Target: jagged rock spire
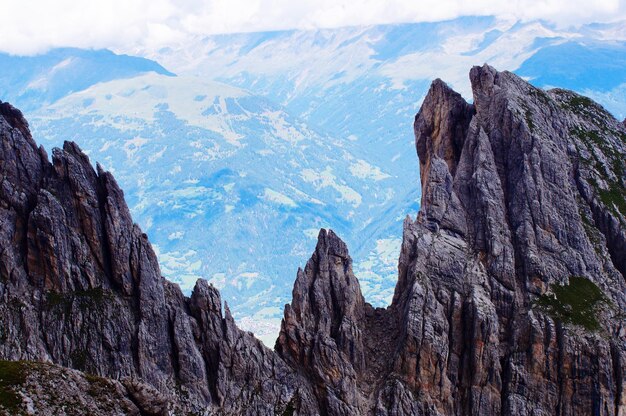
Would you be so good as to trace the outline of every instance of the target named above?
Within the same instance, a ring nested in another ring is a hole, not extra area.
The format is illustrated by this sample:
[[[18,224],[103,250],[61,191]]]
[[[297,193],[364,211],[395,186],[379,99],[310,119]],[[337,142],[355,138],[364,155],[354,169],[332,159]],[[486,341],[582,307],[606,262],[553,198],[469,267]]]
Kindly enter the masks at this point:
[[[364,344],[361,327],[365,315],[364,304],[358,281],[352,271],[352,262],[346,245],[333,231],[321,229],[316,248],[304,270],[298,270],[297,277],[293,291],[293,299],[290,305],[286,305],[280,333],[275,349],[286,361],[310,375],[315,386],[318,398],[330,414],[353,414],[359,412],[359,393],[356,387],[357,372],[365,367]]]
[[[122,192],[111,174],[99,167],[95,172],[89,159],[74,142],[65,142],[62,149],[53,149],[51,164],[43,150],[37,148],[19,111],[4,102],[0,107],[0,241],[0,359],[47,361],[124,382],[111,384],[130,399],[142,414],[186,413],[275,414],[291,409],[302,414],[317,414],[317,406],[307,382],[250,334],[238,329],[227,308],[223,317],[219,292],[204,281],[198,281],[190,300],[184,297],[178,286],[162,278],[156,257],[147,237],[132,220]],[[86,391],[84,400],[95,400]]]
[[[415,119],[414,126],[417,152],[419,157],[422,189],[430,182],[429,177],[432,162],[435,158],[443,160],[452,176],[455,174],[460,155],[474,111],[472,106],[465,101],[460,94],[454,91],[441,80],[436,78],[432,83],[421,108]]]

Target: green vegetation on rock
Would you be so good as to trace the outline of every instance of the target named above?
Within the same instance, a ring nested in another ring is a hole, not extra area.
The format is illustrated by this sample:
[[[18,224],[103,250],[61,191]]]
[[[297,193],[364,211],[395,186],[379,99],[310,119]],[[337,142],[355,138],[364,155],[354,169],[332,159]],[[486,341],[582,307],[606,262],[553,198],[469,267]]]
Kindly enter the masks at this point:
[[[599,189],[599,195],[602,202],[610,209],[614,211],[617,210],[616,214],[619,216],[619,214],[626,217],[626,194],[624,189],[620,187],[618,183],[611,181],[609,190]]]
[[[561,285],[555,284],[551,286],[551,293],[547,293],[539,297],[536,302],[536,305],[554,319],[569,324],[580,326],[590,331],[595,331],[601,328],[596,316],[599,307],[603,304],[609,304],[609,301],[599,287],[591,281],[583,277],[574,276],[569,279],[569,284],[565,285]]]
[[[22,399],[16,389],[16,388],[25,383],[27,374],[27,367],[25,363],[21,361],[0,361],[0,409],[7,412],[12,415],[19,414],[21,410]]]
[[[593,160],[588,160],[581,157],[581,161],[594,169],[608,186],[608,189],[601,187],[595,179],[591,178],[590,183],[594,188],[599,198],[605,206],[615,214],[619,218],[626,218],[626,189],[621,185],[620,180],[624,175],[626,168],[624,160],[624,156],[617,151],[602,137],[598,131],[586,130],[580,128],[576,128],[569,131],[571,135],[579,139],[585,146],[593,158]],[[601,152],[603,158],[601,159],[597,153]]]
[[[47,304],[50,309],[58,309],[67,313],[71,310],[73,303],[76,302],[78,307],[82,310],[92,307],[101,305],[105,300],[111,297],[110,292],[102,288],[92,288],[94,289],[80,290],[68,293],[60,293],[53,291],[47,292]]]
[[[564,102],[564,106],[572,110],[577,110],[584,109],[590,107],[596,107],[597,105],[590,99],[584,96],[577,95],[573,95],[568,101]]]
[[[552,91],[560,96],[560,106],[564,109],[575,113],[580,116],[593,118],[600,117],[604,119],[612,117],[603,107],[587,97],[579,95],[571,91],[559,89],[553,89]]]

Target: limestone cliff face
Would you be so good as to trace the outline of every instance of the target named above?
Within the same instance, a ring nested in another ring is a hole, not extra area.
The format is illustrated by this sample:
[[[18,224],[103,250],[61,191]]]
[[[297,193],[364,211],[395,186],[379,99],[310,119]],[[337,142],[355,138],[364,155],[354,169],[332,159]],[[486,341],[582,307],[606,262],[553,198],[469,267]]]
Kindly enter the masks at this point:
[[[540,91],[514,75],[485,66],[471,69],[474,104],[470,104],[439,80],[434,82],[415,121],[416,147],[420,162],[423,196],[418,219],[405,221],[398,282],[392,305],[386,310],[374,310],[361,299],[343,249],[332,250],[334,234],[322,234],[315,254],[296,282],[293,305],[287,309],[276,351],[307,374],[314,374],[321,408],[329,414],[371,414],[384,415],[589,414],[618,415],[626,413],[626,336],[625,329],[626,283],[624,278],[626,139],[625,127],[593,102],[568,91]],[[302,313],[315,301],[314,313]]]
[[[423,184],[422,208],[416,222],[406,221],[393,309],[399,310],[403,331],[395,370],[414,391],[422,413],[437,414],[623,414],[626,397],[624,312],[626,289],[623,271],[625,171],[626,137],[623,126],[590,100],[562,90],[543,91],[535,88],[514,75],[485,66],[473,68],[470,74],[474,95],[473,107],[459,105],[460,98],[436,81],[415,122],[416,142],[422,166],[430,167]],[[537,307],[540,295],[553,290],[553,285],[567,285],[574,276],[584,277],[599,287],[614,306],[594,309],[602,328],[592,332],[574,324],[566,324]],[[461,152],[447,139],[454,131],[465,131]],[[455,123],[436,114],[458,114]],[[441,143],[454,149],[439,149],[427,143]],[[439,109],[426,108],[426,102],[438,103]],[[451,154],[459,155],[452,163],[443,156]]]
[[[0,358],[6,360],[47,361],[95,375],[123,381],[142,412],[147,413],[154,402],[163,403],[156,413],[192,411],[200,414],[219,412],[235,414],[273,414],[306,406],[314,415],[317,406],[309,400],[310,393],[300,376],[250,334],[237,329],[227,307],[223,311],[219,291],[200,280],[189,298],[185,298],[177,286],[162,278],[156,257],[146,237],[132,220],[120,189],[112,176],[99,168],[95,172],[87,157],[74,143],[66,142],[62,149],[54,149],[51,164],[44,150],[36,146],[20,112],[3,102],[0,106],[0,172],[2,176],[0,197]]]
[[[160,275],[157,261],[145,235],[133,224],[121,191],[110,174],[92,168],[87,157],[72,142],[53,152],[51,164],[42,148],[37,148],[19,111],[0,103],[0,243],[0,359],[45,361],[107,378],[116,391],[117,409],[153,414],[192,412],[197,414],[448,415],[626,415],[626,127],[590,100],[565,90],[538,90],[515,75],[485,66],[472,68],[470,76],[475,99],[471,105],[441,81],[434,81],[415,122],[416,147],[420,162],[423,197],[418,218],[405,220],[397,286],[391,306],[378,310],[364,302],[346,245],[331,231],[321,230],[313,256],[298,274],[274,352],[237,327],[215,288],[200,280],[189,299]],[[50,408],[57,405],[33,392],[39,372],[33,372],[19,394]],[[96,397],[80,397],[93,408],[107,409]],[[72,373],[80,386],[92,383],[88,376]]]

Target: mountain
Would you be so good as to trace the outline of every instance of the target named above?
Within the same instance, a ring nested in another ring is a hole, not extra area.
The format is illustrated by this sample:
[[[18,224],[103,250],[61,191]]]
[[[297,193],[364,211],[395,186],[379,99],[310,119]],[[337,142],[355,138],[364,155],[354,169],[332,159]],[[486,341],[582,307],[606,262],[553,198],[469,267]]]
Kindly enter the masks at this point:
[[[390,305],[396,279],[396,259],[404,215],[418,212],[421,188],[413,147],[411,123],[434,77],[443,77],[468,100],[473,99],[465,69],[487,61],[512,71],[539,86],[564,86],[597,100],[621,120],[626,114],[622,64],[626,29],[624,22],[562,29],[541,21],[519,22],[488,17],[470,17],[441,22],[314,30],[240,34],[200,37],[162,50],[123,50],[146,64],[158,62],[179,76],[172,77],[162,69],[132,71],[126,75],[115,72],[131,65],[129,56],[111,54],[114,64],[92,51],[69,50],[48,52],[64,56],[49,64],[46,71],[69,59],[74,69],[52,98],[40,99],[37,88],[14,89],[15,81],[0,79],[0,89],[10,101],[17,91],[27,99],[17,102],[25,111],[35,134],[49,148],[71,139],[115,174],[125,191],[132,214],[154,244],[165,275],[178,282],[188,295],[197,277],[208,278],[229,302],[236,321],[271,345],[279,330],[282,304],[288,302],[293,270],[305,261],[320,227],[333,228],[351,248],[365,298],[377,307]],[[20,57],[20,64],[38,75],[35,58]],[[82,54],[90,54],[93,65],[81,72]],[[288,229],[277,239],[274,229]],[[26,85],[38,85],[33,74]]]
[[[1,161],[0,214],[2,248],[0,255],[0,359],[0,368],[11,370],[0,375],[1,404],[7,414],[31,408],[70,414],[74,402],[102,410],[109,415],[123,409],[132,414],[271,414],[327,415],[580,414],[619,415],[626,411],[626,338],[624,327],[626,308],[626,165],[626,127],[590,99],[564,89],[540,90],[516,75],[486,66],[471,68],[472,105],[439,79],[433,82],[414,123],[423,194],[418,218],[405,218],[396,289],[390,307],[374,308],[364,300],[346,244],[332,231],[320,230],[315,250],[304,269],[299,269],[273,352],[249,334],[238,329],[218,290],[201,279],[187,298],[176,285],[161,277],[156,257],[145,234],[132,221],[122,193],[112,175],[99,167],[94,172],[88,157],[71,141],[53,151],[52,164],[42,147],[37,147],[20,112],[7,104],[0,104]],[[59,376],[59,388],[77,395],[61,405],[59,397],[41,395],[41,390]],[[105,387],[115,391],[110,397],[101,393]]]
[[[146,236],[132,220],[122,192],[112,175],[99,167],[95,172],[87,156],[73,142],[66,142],[63,149],[53,149],[51,164],[43,147],[37,147],[20,112],[4,102],[0,107],[1,120],[3,185],[1,191],[2,255],[0,321],[0,356],[5,360],[21,360],[11,373],[13,380],[27,382],[31,368],[23,360],[45,361],[85,371],[85,378],[92,386],[94,375],[123,381],[111,383],[135,414],[163,414],[172,402],[174,413],[193,412],[200,415],[209,406],[241,414],[247,407],[264,409],[285,408],[298,387],[300,376],[250,334],[236,328],[226,305],[224,318],[219,292],[200,279],[189,298],[185,298],[178,286],[162,278],[156,256]],[[18,393],[7,391],[7,375],[1,374],[3,398],[13,399],[2,403],[6,415],[22,410]],[[68,398],[57,414],[78,411]],[[82,400],[93,402],[104,396],[90,389]],[[58,397],[43,398],[46,408],[53,408]],[[254,379],[265,382],[262,393]],[[35,364],[34,371],[46,371]]]
[[[403,213],[390,205],[397,197],[389,187],[390,177],[384,170],[367,162],[356,153],[354,147],[317,132],[273,102],[238,88],[189,76],[171,77],[152,73],[129,79],[101,83],[62,99],[35,115],[36,134],[45,137],[44,143],[51,144],[70,139],[87,145],[89,155],[112,171],[126,190],[130,207],[136,219],[156,241],[157,252],[164,274],[178,283],[188,294],[198,277],[209,277],[233,307],[233,314],[245,327],[251,329],[269,345],[273,345],[279,328],[282,306],[289,301],[288,293],[294,269],[307,259],[306,240],[315,241],[319,228],[333,225],[338,232],[349,235],[364,234],[376,219],[389,222],[388,217],[399,217]],[[378,282],[375,277],[370,279],[372,298],[383,303],[391,301],[393,282]],[[395,274],[395,253],[385,261]]]
[[[412,140],[408,121],[418,109],[433,78],[442,77],[467,99],[472,100],[472,92],[466,78],[466,68],[486,62],[513,72],[539,86],[568,88],[597,100],[620,119],[626,118],[626,87],[623,61],[626,44],[626,26],[623,21],[611,24],[594,24],[562,29],[542,21],[522,22],[486,16],[482,17],[464,17],[448,21],[314,30],[299,30],[263,33],[249,33],[198,37],[195,41],[158,50],[130,50],[161,62],[178,73],[207,77],[244,88],[284,106],[289,112],[317,130],[346,143],[355,143],[368,163],[382,167],[391,177],[389,186],[398,195],[415,188],[414,160],[409,156]],[[404,212],[414,211],[417,207],[407,205],[411,199],[404,194],[395,204],[401,204]],[[395,231],[394,225],[380,225],[379,236],[390,237]],[[357,252],[360,257],[368,254],[358,248]],[[396,217],[395,222],[399,228],[401,219]]]
[[[208,77],[247,89],[283,105],[294,115],[339,139],[356,138],[362,147],[367,148],[372,160],[402,174],[412,167],[412,161],[404,152],[410,144],[410,132],[404,133],[407,119],[416,112],[428,89],[431,79],[442,76],[468,100],[473,95],[466,79],[466,68],[475,64],[489,62],[529,79],[537,86],[559,86],[598,96],[608,109],[621,118],[626,117],[624,106],[601,95],[611,91],[623,98],[623,61],[626,38],[626,25],[622,22],[606,25],[587,25],[576,28],[561,29],[542,21],[521,22],[488,17],[465,17],[447,21],[316,30],[234,34],[199,37],[194,41],[158,50],[132,50],[128,52],[155,59],[178,73]],[[401,183],[403,190],[410,183]],[[596,77],[600,70],[605,76]]]
[[[31,111],[48,105],[74,92],[80,91],[95,84],[116,79],[127,78],[150,72],[172,76],[174,75],[157,63],[148,59],[132,56],[116,54],[108,50],[85,50],[73,48],[62,48],[52,50],[44,54],[32,56],[19,56],[0,53],[0,65],[4,68],[11,68],[0,75],[0,95],[4,100],[8,100],[21,107],[25,111]]]

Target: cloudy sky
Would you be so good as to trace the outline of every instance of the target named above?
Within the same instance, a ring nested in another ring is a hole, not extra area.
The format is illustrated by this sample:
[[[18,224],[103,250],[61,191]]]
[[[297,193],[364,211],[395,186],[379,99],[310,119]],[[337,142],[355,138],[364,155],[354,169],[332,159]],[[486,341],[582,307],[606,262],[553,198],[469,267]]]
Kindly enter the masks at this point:
[[[65,46],[130,49],[135,47],[154,48],[183,40],[190,35],[304,28],[314,28],[401,22],[414,22],[444,20],[466,15],[493,15],[524,20],[543,19],[560,26],[577,25],[592,22],[607,22],[626,19],[626,0],[358,0],[54,0],[0,0],[0,50],[16,54],[33,54],[54,47]]]

